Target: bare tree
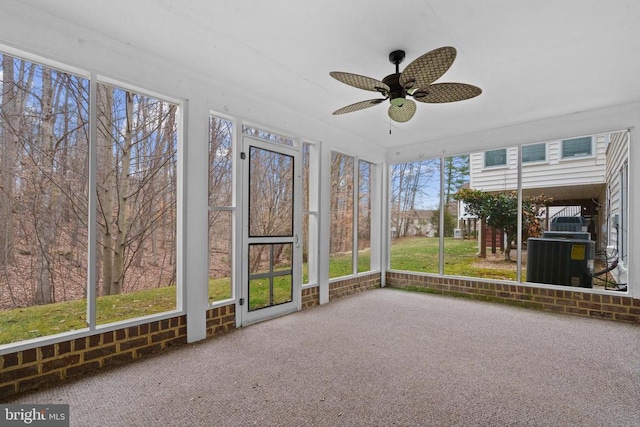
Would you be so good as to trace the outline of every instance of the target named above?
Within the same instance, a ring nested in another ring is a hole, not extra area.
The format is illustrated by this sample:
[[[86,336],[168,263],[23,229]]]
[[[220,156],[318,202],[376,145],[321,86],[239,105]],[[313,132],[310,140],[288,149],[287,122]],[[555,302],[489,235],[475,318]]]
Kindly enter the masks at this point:
[[[16,157],[17,141],[17,136],[15,132],[15,119],[17,110],[16,93],[14,79],[14,66],[12,57],[3,54],[2,61],[2,98],[0,123],[1,127],[0,164],[0,265],[5,266],[13,260],[12,248],[13,244],[13,204],[14,182],[13,172]]]
[[[407,235],[413,216],[412,211],[417,208],[417,204],[433,190],[433,194],[437,194],[439,190],[439,181],[437,177],[439,173],[439,159],[408,163],[401,163],[392,166],[391,177],[391,210],[392,226],[396,231],[396,237],[401,237]]]
[[[14,261],[14,211],[16,178],[15,174],[19,155],[18,151],[23,125],[23,114],[29,90],[32,84],[34,73],[34,67],[28,67],[25,61],[17,60],[11,56],[2,54],[2,97],[0,113],[0,129],[1,133],[0,156],[0,266],[6,266]],[[14,61],[20,65],[16,71]]]
[[[102,295],[128,292],[140,287],[165,286],[175,281],[176,185],[176,106],[150,97],[99,84],[99,94],[100,129],[99,134],[99,223],[102,233]]]
[[[84,288],[85,269],[77,266],[77,255],[72,252],[79,247],[74,239],[87,234],[75,231],[82,215],[86,215],[86,173],[87,149],[86,140],[78,137],[87,123],[86,116],[79,112],[76,102],[81,99],[85,101],[82,79],[47,67],[14,58],[10,66],[17,102],[3,110],[3,137],[12,136],[11,148],[13,161],[6,170],[10,175],[12,197],[10,198],[11,214],[7,222],[11,224],[9,234],[15,254],[20,255],[20,262],[5,262],[0,288],[8,289],[14,305],[47,304],[57,300],[82,296],[77,291]],[[16,287],[22,288],[22,295],[18,298],[14,292]],[[9,112],[13,117],[9,120],[5,115]],[[23,268],[26,260],[31,268]],[[78,145],[82,139],[84,148]]]
[[[56,145],[54,132],[53,91],[52,70],[45,66],[42,71],[42,107],[39,142],[39,151],[35,146],[31,152],[34,157],[34,168],[31,178],[34,188],[31,209],[32,219],[35,233],[33,251],[36,255],[37,261],[35,304],[48,304],[53,301],[52,288],[52,265],[51,252],[55,245],[55,238],[57,233],[59,206],[54,199],[52,183],[54,164],[54,152]]]
[[[351,157],[340,153],[332,152],[331,177],[331,224],[330,253],[347,252],[353,250],[353,223],[354,159]]]
[[[250,181],[249,216],[249,232],[251,236],[291,236],[293,232],[293,177],[294,171],[293,158],[290,156],[258,148],[252,147],[249,154]],[[252,252],[250,263],[252,272],[259,271],[266,255],[266,245],[258,245]],[[282,253],[279,245],[274,255],[273,263],[277,264]]]
[[[97,118],[97,135],[99,151],[98,172],[98,190],[99,215],[98,224],[101,230],[101,254],[98,258],[102,267],[102,294],[108,296],[111,292],[111,284],[113,280],[113,222],[112,218],[113,210],[113,200],[115,187],[114,156],[112,145],[113,101],[113,88],[106,85],[98,85],[97,96]]]
[[[86,270],[88,215],[88,108],[88,81],[61,71],[7,56],[2,56],[2,106],[0,122],[0,303],[2,307],[37,304],[80,298],[86,295]],[[150,97],[98,83],[98,118],[97,122],[99,262],[101,294],[105,295],[175,283],[176,198],[177,106]]]

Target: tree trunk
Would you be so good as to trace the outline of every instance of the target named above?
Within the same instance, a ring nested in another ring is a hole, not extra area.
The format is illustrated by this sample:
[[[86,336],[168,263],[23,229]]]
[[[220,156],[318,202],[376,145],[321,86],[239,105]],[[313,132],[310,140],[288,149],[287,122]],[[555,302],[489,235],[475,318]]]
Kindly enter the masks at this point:
[[[504,251],[504,259],[505,261],[509,261],[511,260],[510,256],[510,252],[512,248],[511,237],[512,236],[506,235],[507,236],[506,239],[507,239],[506,244]]]
[[[177,188],[175,184],[176,178],[176,172],[173,168],[171,159],[175,156],[174,138],[175,134],[174,130],[176,114],[175,115],[176,107],[171,104],[166,115],[162,115],[164,123],[163,140],[159,146],[164,147],[164,153],[157,152],[155,156],[159,159],[167,158],[163,165],[157,167],[162,167],[162,173],[158,175],[161,180],[159,193],[158,197],[163,200],[160,213],[161,217],[161,226],[154,229],[153,234],[155,238],[159,233],[162,240],[168,239],[170,246],[169,251],[170,255],[169,260],[173,264],[175,259],[176,241],[176,218],[174,217],[176,210],[176,193],[171,190]]]
[[[36,250],[38,272],[36,276],[36,287],[35,304],[48,304],[53,302],[51,267],[51,253],[55,246],[55,240],[57,224],[57,213],[59,206],[52,193],[53,184],[52,180],[56,143],[54,132],[54,126],[55,118],[53,112],[53,85],[51,69],[43,67],[42,109],[41,140],[35,143],[41,145],[40,170],[34,173],[35,192],[33,200],[34,227],[37,241]]]
[[[484,220],[480,220],[481,224],[480,229],[480,252],[479,256],[482,258],[486,258],[486,251],[487,247],[486,243],[487,231],[488,229],[486,225],[486,221]]]
[[[517,234],[513,232],[503,232],[506,237],[506,245],[504,249],[504,260],[506,261],[511,261],[510,254],[512,247],[512,238],[513,234]]]
[[[124,277],[124,255],[126,247],[127,227],[127,203],[129,188],[129,184],[131,157],[131,152],[133,140],[133,100],[134,94],[127,91],[125,95],[126,100],[125,104],[126,108],[126,127],[125,129],[122,153],[120,161],[121,165],[121,172],[118,184],[118,213],[117,217],[115,247],[113,263],[113,275],[111,285],[111,295],[118,294],[122,292]]]
[[[102,295],[111,295],[111,286],[113,274],[113,237],[112,233],[113,211],[113,201],[116,183],[115,178],[115,161],[113,152],[112,125],[113,119],[112,115],[113,91],[110,87],[103,85],[98,85],[98,95],[97,99],[98,109],[98,124],[97,135],[99,151],[99,156],[101,160],[100,171],[102,184],[98,188],[99,207],[101,216],[99,223],[102,227]]]
[[[19,115],[17,108],[14,77],[14,67],[13,58],[7,55],[2,55],[2,101],[0,113],[0,128],[1,132],[0,147],[0,266],[5,266],[12,263],[14,258],[13,253],[14,191],[15,184],[14,173],[14,167],[17,155],[18,142],[16,120]]]

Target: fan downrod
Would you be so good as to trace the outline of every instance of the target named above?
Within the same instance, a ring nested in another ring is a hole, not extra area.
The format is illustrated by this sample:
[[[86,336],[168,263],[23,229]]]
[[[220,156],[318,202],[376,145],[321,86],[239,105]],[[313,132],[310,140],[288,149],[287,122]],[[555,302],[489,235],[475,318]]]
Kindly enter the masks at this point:
[[[393,64],[395,65],[396,70],[396,74],[399,73],[399,64],[402,63],[405,57],[405,51],[401,50],[395,50],[389,54],[389,61]]]

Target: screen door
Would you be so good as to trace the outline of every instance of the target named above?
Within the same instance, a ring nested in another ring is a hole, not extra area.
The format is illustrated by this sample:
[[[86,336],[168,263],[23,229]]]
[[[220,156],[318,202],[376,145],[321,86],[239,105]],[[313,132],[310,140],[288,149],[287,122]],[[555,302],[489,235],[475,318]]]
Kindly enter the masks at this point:
[[[241,304],[243,325],[295,311],[299,308],[301,279],[300,265],[298,258],[301,246],[298,236],[298,211],[296,194],[299,180],[299,152],[292,148],[243,136],[244,206],[243,284]]]

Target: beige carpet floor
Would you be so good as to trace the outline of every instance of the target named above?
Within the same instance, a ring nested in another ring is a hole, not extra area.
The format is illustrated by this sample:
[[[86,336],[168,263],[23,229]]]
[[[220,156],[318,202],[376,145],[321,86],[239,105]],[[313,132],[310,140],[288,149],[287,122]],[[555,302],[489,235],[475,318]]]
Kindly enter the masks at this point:
[[[382,288],[238,330],[218,338],[190,345],[56,387],[22,396],[12,403],[69,403],[72,426],[394,426],[640,426],[640,326],[562,315],[469,300]]]

